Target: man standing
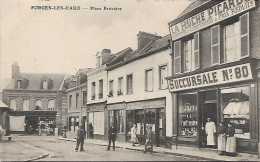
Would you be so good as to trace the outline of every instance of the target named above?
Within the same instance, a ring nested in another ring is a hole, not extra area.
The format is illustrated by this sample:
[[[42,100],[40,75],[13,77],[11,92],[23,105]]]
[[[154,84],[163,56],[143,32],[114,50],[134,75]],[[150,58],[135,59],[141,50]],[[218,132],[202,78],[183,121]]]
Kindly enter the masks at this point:
[[[213,123],[210,118],[207,118],[207,122],[208,121],[205,126],[205,130],[207,137],[207,146],[212,147],[216,146],[215,145],[215,142],[214,133],[216,133],[216,129],[214,121]]]
[[[153,152],[153,145],[154,133],[151,126],[150,126],[148,131],[147,134],[146,140],[144,153],[146,153],[148,150],[148,144],[149,146],[149,152],[150,150],[152,154]]]
[[[75,149],[77,153],[78,149],[79,145],[80,145],[80,151],[86,151],[83,149],[84,139],[84,131],[82,127],[83,126],[79,126],[79,129],[77,131],[77,137],[76,148]]]
[[[115,128],[113,123],[112,122],[110,129],[109,127],[108,135],[109,143],[107,149],[108,152],[110,150],[111,142],[112,140],[113,144],[113,149],[115,152],[115,147],[116,133],[117,132],[116,128]]]
[[[2,139],[2,135],[3,129],[1,125],[0,126],[0,142]]]

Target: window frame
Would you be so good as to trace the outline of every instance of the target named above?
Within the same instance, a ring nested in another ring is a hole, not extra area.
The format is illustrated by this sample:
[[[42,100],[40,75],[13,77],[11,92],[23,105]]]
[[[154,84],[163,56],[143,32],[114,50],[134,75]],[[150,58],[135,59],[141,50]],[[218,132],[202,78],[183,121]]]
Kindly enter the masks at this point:
[[[76,93],[76,108],[80,107],[79,106],[79,93]]]
[[[194,46],[194,34],[189,36],[188,36],[184,39],[181,41],[181,46],[182,46],[181,50],[181,54],[183,57],[183,61],[182,60],[181,64],[183,63],[183,66],[181,65],[183,68],[183,71],[184,73],[193,71],[196,69],[194,68],[193,70],[193,61],[195,61],[194,57],[195,53]],[[187,70],[186,67],[186,63],[185,44],[186,42],[190,42],[189,41],[193,42],[191,44],[191,53],[190,66],[190,70]]]
[[[104,91],[104,81],[105,80],[101,79],[99,81],[99,99],[103,98],[104,97],[104,93],[103,95]],[[102,84],[101,85],[101,83],[102,83]]]
[[[42,84],[43,84],[42,87],[44,89],[48,89],[48,81],[43,81]],[[46,83],[47,84],[45,84],[45,83]],[[45,86],[46,85],[46,88]]]
[[[166,67],[166,71],[167,75],[165,77],[169,76],[168,75],[168,63],[166,63],[164,64],[158,65],[158,67],[159,71],[158,69],[159,76],[158,74],[159,78],[158,77],[159,81],[159,89],[162,90],[168,89],[168,84],[166,79],[163,79],[166,81],[166,85],[165,88],[163,88],[161,82],[162,84],[161,79],[162,81],[161,69],[164,67]]]
[[[221,55],[220,55],[221,53],[220,40],[221,42],[220,38],[221,34],[220,36],[220,25],[216,25],[212,27],[211,28],[211,64],[212,66],[217,65],[219,65],[221,62]],[[212,33],[213,28],[214,28],[217,27],[218,29],[218,43],[214,44],[214,45],[212,44],[213,40],[213,31]],[[217,63],[213,63],[213,47],[215,47],[218,46],[218,61]]]
[[[133,93],[133,73],[130,73],[126,75],[126,94],[128,95],[132,95]],[[132,82],[131,86],[132,84],[131,88],[132,92],[129,92],[128,87],[129,86],[128,83],[128,76],[131,76],[132,80]]]
[[[50,97],[47,101],[47,110],[50,111],[54,111],[55,109],[55,99],[51,98]],[[49,108],[49,102],[52,101],[53,101],[53,108]]]
[[[17,109],[17,106],[16,99],[14,98],[10,98],[9,105],[10,108],[14,110],[18,110]],[[14,101],[15,105],[15,109],[12,108],[11,105],[11,101]]]
[[[95,93],[96,89],[96,82],[91,82],[91,100],[95,100],[95,96],[96,92]]]
[[[22,108],[23,111],[29,111],[30,109],[30,99],[23,99],[22,102],[23,105]],[[24,104],[25,101],[28,101],[28,109],[25,109]]]
[[[154,73],[153,66],[152,68],[148,68],[144,70],[145,74],[144,76],[145,76],[144,80],[145,82],[144,86],[145,88],[145,92],[153,92],[154,82]],[[147,85],[148,80],[147,75],[148,73],[146,72],[150,72],[151,70],[151,80],[150,78],[151,82],[151,90],[148,90],[148,83]]]
[[[114,95],[114,79],[110,79],[112,80],[109,80],[108,94],[108,97],[113,97]],[[112,87],[111,85],[112,83]]]
[[[123,95],[123,81],[124,77],[122,76],[123,77],[118,77],[118,81],[117,93],[118,97],[119,95]],[[120,81],[121,79],[121,82],[118,82]],[[120,84],[119,85],[119,83],[120,83]]]

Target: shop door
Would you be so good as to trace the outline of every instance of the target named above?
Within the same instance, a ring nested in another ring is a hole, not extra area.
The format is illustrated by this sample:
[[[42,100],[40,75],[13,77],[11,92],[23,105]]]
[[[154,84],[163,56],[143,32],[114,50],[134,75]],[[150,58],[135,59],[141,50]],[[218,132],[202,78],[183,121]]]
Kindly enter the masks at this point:
[[[25,120],[26,118],[26,133],[30,135],[33,134],[37,133],[36,129],[39,127],[37,127],[38,123],[38,117],[36,116],[26,116]]]
[[[156,121],[157,119],[156,123],[158,123],[156,127],[156,132],[157,142],[157,146],[161,146],[162,143],[163,145],[165,138],[164,139],[165,135],[165,124],[166,126],[165,121],[165,110],[163,109],[157,109],[157,117]]]

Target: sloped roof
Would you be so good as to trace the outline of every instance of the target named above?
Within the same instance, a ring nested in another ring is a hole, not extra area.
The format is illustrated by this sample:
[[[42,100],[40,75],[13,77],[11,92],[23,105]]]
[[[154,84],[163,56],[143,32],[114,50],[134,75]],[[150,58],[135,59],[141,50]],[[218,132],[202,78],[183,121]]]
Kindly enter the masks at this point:
[[[210,0],[197,0],[193,2],[187,6],[181,14],[177,16],[177,18],[181,17],[186,14],[193,10],[194,9],[202,5],[203,4],[208,2]]]
[[[144,51],[146,53],[152,52],[168,46],[169,45],[170,37],[171,39],[170,35],[166,35],[166,36],[153,42],[149,47],[149,48]]]
[[[125,56],[126,55],[133,51],[130,47],[127,48],[115,54],[117,56],[113,58],[113,59],[107,64],[110,65],[117,63],[122,60]]]
[[[46,77],[50,78],[53,82],[53,87],[49,90],[56,91],[60,90],[63,88],[61,87],[66,76],[66,74],[56,74],[32,73],[21,73],[21,75],[29,80],[28,87],[27,86],[26,90],[40,90],[41,78]],[[15,79],[10,80],[12,81],[3,89],[14,89],[15,87]]]

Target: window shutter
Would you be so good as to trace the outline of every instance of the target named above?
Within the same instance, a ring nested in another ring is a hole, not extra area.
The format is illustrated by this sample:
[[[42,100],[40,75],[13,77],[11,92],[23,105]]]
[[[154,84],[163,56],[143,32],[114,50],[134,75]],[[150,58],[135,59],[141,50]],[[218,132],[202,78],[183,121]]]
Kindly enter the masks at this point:
[[[248,12],[244,14],[245,15],[240,16],[240,20],[241,34],[241,57],[249,56],[249,14]]]
[[[200,68],[200,60],[199,49],[199,45],[200,41],[199,43],[200,36],[199,38],[199,32],[198,32],[194,34],[194,68],[196,69]]]
[[[220,27],[221,26],[217,25],[211,28],[211,55],[212,65],[219,64],[220,62]]]
[[[178,41],[174,42],[174,73],[180,73],[181,71],[181,41]]]

